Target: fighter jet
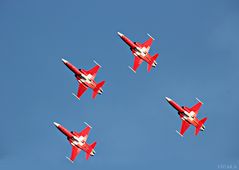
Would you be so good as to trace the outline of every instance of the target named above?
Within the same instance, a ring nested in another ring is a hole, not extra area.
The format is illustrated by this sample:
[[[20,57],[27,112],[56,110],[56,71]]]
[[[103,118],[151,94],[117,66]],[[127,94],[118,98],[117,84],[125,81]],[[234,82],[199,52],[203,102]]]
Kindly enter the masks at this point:
[[[98,94],[102,94],[103,92],[102,86],[104,85],[105,81],[103,81],[97,84],[94,80],[98,71],[101,66],[97,63],[94,61],[96,64],[96,66],[89,70],[88,71],[83,69],[79,69],[77,68],[69,62],[67,60],[63,59],[62,58],[63,63],[74,73],[76,78],[79,83],[78,92],[76,96],[73,92],[72,94],[77,98],[80,99],[80,98],[85,91],[89,88],[90,88],[93,90],[93,94],[92,96],[93,100],[97,95]]]
[[[96,142],[95,142],[91,144],[90,145],[86,143],[86,141],[88,137],[89,132],[91,128],[91,126],[89,126],[86,122],[87,127],[82,131],[81,132],[77,132],[69,131],[61,125],[55,122],[54,121],[54,125],[66,136],[68,141],[69,141],[72,146],[72,153],[70,158],[67,157],[72,163],[80,152],[82,150],[86,152],[86,159],[88,160],[90,156],[94,156],[96,152],[95,151],[94,149],[96,145]]]
[[[183,136],[185,132],[189,127],[191,124],[196,127],[195,134],[195,135],[199,135],[198,134],[200,130],[203,131],[205,130],[205,126],[204,123],[206,122],[207,118],[207,117],[204,118],[200,120],[196,117],[200,108],[203,103],[199,100],[197,98],[198,102],[198,103],[192,107],[190,108],[189,108],[185,106],[180,106],[175,102],[171,99],[167,97],[166,98],[166,99],[169,103],[172,106],[177,110],[179,115],[182,120],[182,124],[180,132],[176,131],[180,136]]]
[[[118,34],[123,41],[129,46],[134,56],[135,57],[134,62],[133,68],[129,67],[135,74],[136,72],[136,71],[142,62],[144,61],[148,63],[148,69],[147,67],[148,72],[150,71],[152,67],[156,67],[157,63],[156,60],[159,55],[160,54],[155,54],[154,56],[150,56],[149,51],[151,46],[154,39],[148,34],[149,38],[150,37],[147,41],[142,44],[138,42],[133,42],[128,38],[124,35],[122,33],[118,32]]]

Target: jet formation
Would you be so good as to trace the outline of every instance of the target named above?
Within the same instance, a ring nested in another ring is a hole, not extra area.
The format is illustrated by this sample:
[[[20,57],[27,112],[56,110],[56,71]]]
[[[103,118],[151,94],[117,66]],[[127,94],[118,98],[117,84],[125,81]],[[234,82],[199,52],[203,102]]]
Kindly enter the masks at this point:
[[[72,93],[76,98],[80,99],[84,92],[89,88],[93,90],[92,98],[95,99],[98,94],[102,94],[103,90],[102,88],[106,81],[102,81],[99,83],[95,83],[95,78],[98,72],[101,67],[99,64],[94,61],[96,65],[92,69],[88,70],[83,69],[79,69],[72,64],[68,60],[62,59],[63,63],[73,72],[79,84],[77,94]],[[95,152],[94,148],[96,147],[96,142],[89,144],[86,143],[91,127],[86,123],[87,127],[80,132],[70,131],[65,128],[61,125],[55,122],[54,121],[54,125],[65,135],[72,146],[72,150],[71,157],[67,158],[72,162],[74,161],[81,150],[83,150],[86,154],[86,159],[88,160],[90,156],[94,156],[96,152]],[[206,117],[200,120],[197,117],[199,110],[203,103],[199,99],[197,104],[190,108],[185,106],[181,106],[171,99],[167,97],[165,98],[171,106],[177,110],[179,116],[182,121],[182,124],[180,132],[176,131],[180,136],[183,136],[186,130],[192,125],[196,128],[195,135],[198,135],[199,131],[205,131],[205,126],[204,124],[208,118]],[[147,71],[149,72],[152,67],[156,67],[157,63],[156,60],[159,55],[158,53],[152,56],[149,53],[152,43],[154,39],[150,35],[148,40],[142,44],[138,42],[133,42],[122,33],[118,32],[118,34],[123,41],[129,46],[134,56],[134,63],[133,68],[129,67],[132,71],[136,73],[137,69],[144,60],[147,64]]]

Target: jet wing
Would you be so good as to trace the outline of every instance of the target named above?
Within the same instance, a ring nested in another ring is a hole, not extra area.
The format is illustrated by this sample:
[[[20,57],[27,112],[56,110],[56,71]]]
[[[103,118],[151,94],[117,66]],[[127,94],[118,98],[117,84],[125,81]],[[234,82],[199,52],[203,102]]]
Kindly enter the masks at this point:
[[[80,152],[82,150],[74,146],[72,146],[72,151],[70,159],[70,161],[71,159],[72,163]]]
[[[190,111],[193,111],[195,114],[192,116],[196,117],[198,113],[198,110],[199,112],[201,105],[202,107],[202,102],[199,102],[191,108],[190,107]]]
[[[77,95],[76,97],[79,99],[82,95],[82,94],[89,88],[84,85],[85,84],[79,83],[79,85]]]
[[[154,39],[151,37],[147,40],[147,41],[142,44],[142,46],[146,48],[148,53],[148,51],[149,51],[151,46]]]
[[[88,74],[91,74],[93,76],[93,80],[95,78],[98,71],[101,66],[99,65],[97,65],[91,69],[85,72]]]
[[[185,132],[189,127],[190,125],[187,121],[183,120],[182,123],[181,130],[180,131],[180,135],[183,136]]]
[[[87,126],[85,129],[80,132],[76,132],[76,134],[80,137],[84,137],[84,139],[85,143],[87,139],[91,128],[90,126]]]
[[[136,71],[140,65],[140,64],[144,61],[137,56],[135,54],[134,57],[135,55],[134,64],[132,69],[135,73]]]

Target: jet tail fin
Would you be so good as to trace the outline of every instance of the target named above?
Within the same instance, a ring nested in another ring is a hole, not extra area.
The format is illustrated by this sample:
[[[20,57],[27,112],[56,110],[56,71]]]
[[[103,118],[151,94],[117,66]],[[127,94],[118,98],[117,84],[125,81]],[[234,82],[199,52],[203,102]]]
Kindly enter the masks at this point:
[[[148,64],[148,73],[150,71],[152,67],[159,55],[160,54],[155,54],[152,58],[151,56],[151,60]]]
[[[204,123],[206,122],[207,118],[206,116],[204,119],[203,117],[203,119],[199,121],[199,124],[195,131],[195,135],[198,135],[199,132]]]
[[[93,88],[93,93],[92,98],[95,99],[95,98],[99,92],[99,91],[103,86],[105,82],[106,81],[101,81],[103,82],[98,83],[94,89]],[[101,91],[100,94],[102,93]]]
[[[86,159],[87,161],[92,154],[92,157],[95,153],[94,149],[96,145],[96,142],[95,142],[90,145],[90,149],[86,154]]]

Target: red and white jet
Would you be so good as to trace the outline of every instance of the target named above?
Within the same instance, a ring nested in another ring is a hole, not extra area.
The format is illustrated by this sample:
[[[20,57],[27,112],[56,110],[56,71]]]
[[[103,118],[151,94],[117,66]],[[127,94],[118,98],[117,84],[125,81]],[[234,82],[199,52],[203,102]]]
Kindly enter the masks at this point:
[[[72,151],[71,156],[70,158],[66,157],[72,162],[73,164],[73,162],[81,150],[85,151],[86,153],[86,159],[88,160],[90,156],[94,156],[96,152],[95,151],[94,149],[96,145],[96,142],[95,142],[91,144],[87,144],[86,141],[88,137],[91,128],[86,122],[87,127],[82,131],[81,132],[77,132],[69,131],[61,125],[55,122],[54,121],[54,125],[65,135],[72,146]]]
[[[183,136],[186,130],[188,129],[191,124],[196,127],[195,134],[195,135],[199,135],[198,134],[200,130],[203,131],[205,130],[205,126],[204,123],[206,122],[207,118],[207,117],[204,118],[200,120],[196,117],[200,108],[203,103],[199,100],[197,99],[199,102],[191,108],[189,108],[185,106],[180,106],[175,102],[171,99],[167,97],[166,98],[166,99],[169,103],[171,105],[177,110],[179,115],[182,120],[182,124],[181,128],[180,133],[177,131],[175,132],[179,133],[180,136]]]
[[[96,65],[96,66],[89,70],[88,71],[83,69],[79,69],[77,68],[69,62],[67,60],[63,59],[62,58],[63,63],[74,73],[76,78],[79,83],[78,92],[76,96],[73,92],[73,95],[79,99],[85,91],[89,88],[90,88],[94,91],[93,92],[92,98],[94,99],[97,95],[98,94],[102,94],[103,92],[102,86],[104,85],[105,81],[103,81],[97,84],[94,80],[98,71],[101,66],[97,63],[95,61]]]
[[[151,46],[154,39],[148,34],[149,38],[150,37],[147,41],[142,44],[138,42],[133,42],[128,38],[124,35],[122,33],[118,32],[118,34],[121,38],[130,48],[134,56],[135,56],[133,68],[129,67],[132,71],[136,73],[136,71],[142,62],[144,61],[148,63],[148,69],[147,67],[148,72],[150,71],[152,67],[156,67],[157,63],[156,60],[159,55],[160,54],[155,54],[154,56],[150,56],[149,51]]]

